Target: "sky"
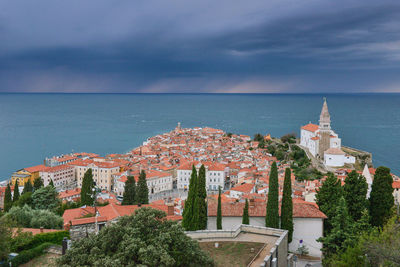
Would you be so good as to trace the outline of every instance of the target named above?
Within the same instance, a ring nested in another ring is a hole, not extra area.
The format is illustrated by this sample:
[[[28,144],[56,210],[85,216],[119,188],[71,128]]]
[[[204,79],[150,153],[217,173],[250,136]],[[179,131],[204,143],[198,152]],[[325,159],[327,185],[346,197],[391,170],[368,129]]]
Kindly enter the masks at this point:
[[[175,0],[121,0],[117,1],[91,0],[22,0],[14,1],[0,0],[0,92],[41,92],[192,93],[320,93],[395,92],[400,92],[400,0],[302,0],[253,0],[249,1],[225,0]]]

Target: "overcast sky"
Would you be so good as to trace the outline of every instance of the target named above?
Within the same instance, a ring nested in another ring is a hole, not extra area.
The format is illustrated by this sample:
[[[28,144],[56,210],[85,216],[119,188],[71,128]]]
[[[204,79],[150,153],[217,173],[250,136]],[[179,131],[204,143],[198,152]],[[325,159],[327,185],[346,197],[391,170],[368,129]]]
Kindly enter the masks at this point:
[[[221,0],[183,1],[167,0],[121,0],[117,1],[89,0],[13,0],[0,1],[0,92],[218,92],[222,93],[323,92],[400,92],[400,0],[301,0],[253,0],[249,1]]]

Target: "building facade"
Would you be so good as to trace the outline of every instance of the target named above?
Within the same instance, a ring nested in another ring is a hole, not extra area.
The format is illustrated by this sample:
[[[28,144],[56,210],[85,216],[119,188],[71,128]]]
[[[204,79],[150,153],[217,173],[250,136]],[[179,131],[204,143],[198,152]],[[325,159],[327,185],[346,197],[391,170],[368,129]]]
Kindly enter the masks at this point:
[[[45,186],[49,185],[52,180],[57,191],[61,191],[69,188],[73,188],[76,187],[76,181],[74,167],[67,165],[57,165],[59,166],[52,167],[48,167],[41,171],[40,173],[40,177],[42,178],[44,186]]]
[[[204,163],[206,170],[206,184],[207,190],[214,191],[218,190],[218,188],[224,189],[225,182],[228,171],[226,170],[228,169],[224,164],[216,163]],[[177,189],[189,189],[189,185],[192,172],[192,168],[193,164],[198,172],[202,164],[203,163],[192,162],[191,163],[187,163],[180,166],[177,170]]]

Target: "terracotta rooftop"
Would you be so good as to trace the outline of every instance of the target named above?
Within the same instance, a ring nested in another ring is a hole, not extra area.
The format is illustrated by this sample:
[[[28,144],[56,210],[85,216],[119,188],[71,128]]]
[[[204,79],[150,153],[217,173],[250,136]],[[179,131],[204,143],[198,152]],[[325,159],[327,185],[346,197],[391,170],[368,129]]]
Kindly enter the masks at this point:
[[[301,127],[302,129],[312,132],[317,132],[315,131],[319,130],[319,126],[315,124],[310,123],[306,125]]]

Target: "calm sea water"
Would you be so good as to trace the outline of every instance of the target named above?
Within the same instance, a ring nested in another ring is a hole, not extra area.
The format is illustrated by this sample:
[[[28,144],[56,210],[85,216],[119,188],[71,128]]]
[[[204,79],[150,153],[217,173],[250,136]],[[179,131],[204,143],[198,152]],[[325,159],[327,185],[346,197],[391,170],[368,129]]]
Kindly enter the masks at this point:
[[[314,95],[238,94],[231,95],[223,94],[0,94],[0,180],[8,179],[13,171],[42,163],[45,157],[73,152],[93,152],[103,155],[110,153],[123,153],[142,144],[147,138],[173,129],[180,121],[183,127],[208,126],[222,129],[228,132],[252,135],[258,132],[278,137],[290,132],[299,133],[300,126],[311,121],[317,123],[322,105],[323,95]],[[332,126],[342,139],[342,144],[368,151],[373,153],[374,166],[384,165],[390,167],[394,173],[400,174],[400,94],[332,94],[327,96],[328,104],[332,119]]]

